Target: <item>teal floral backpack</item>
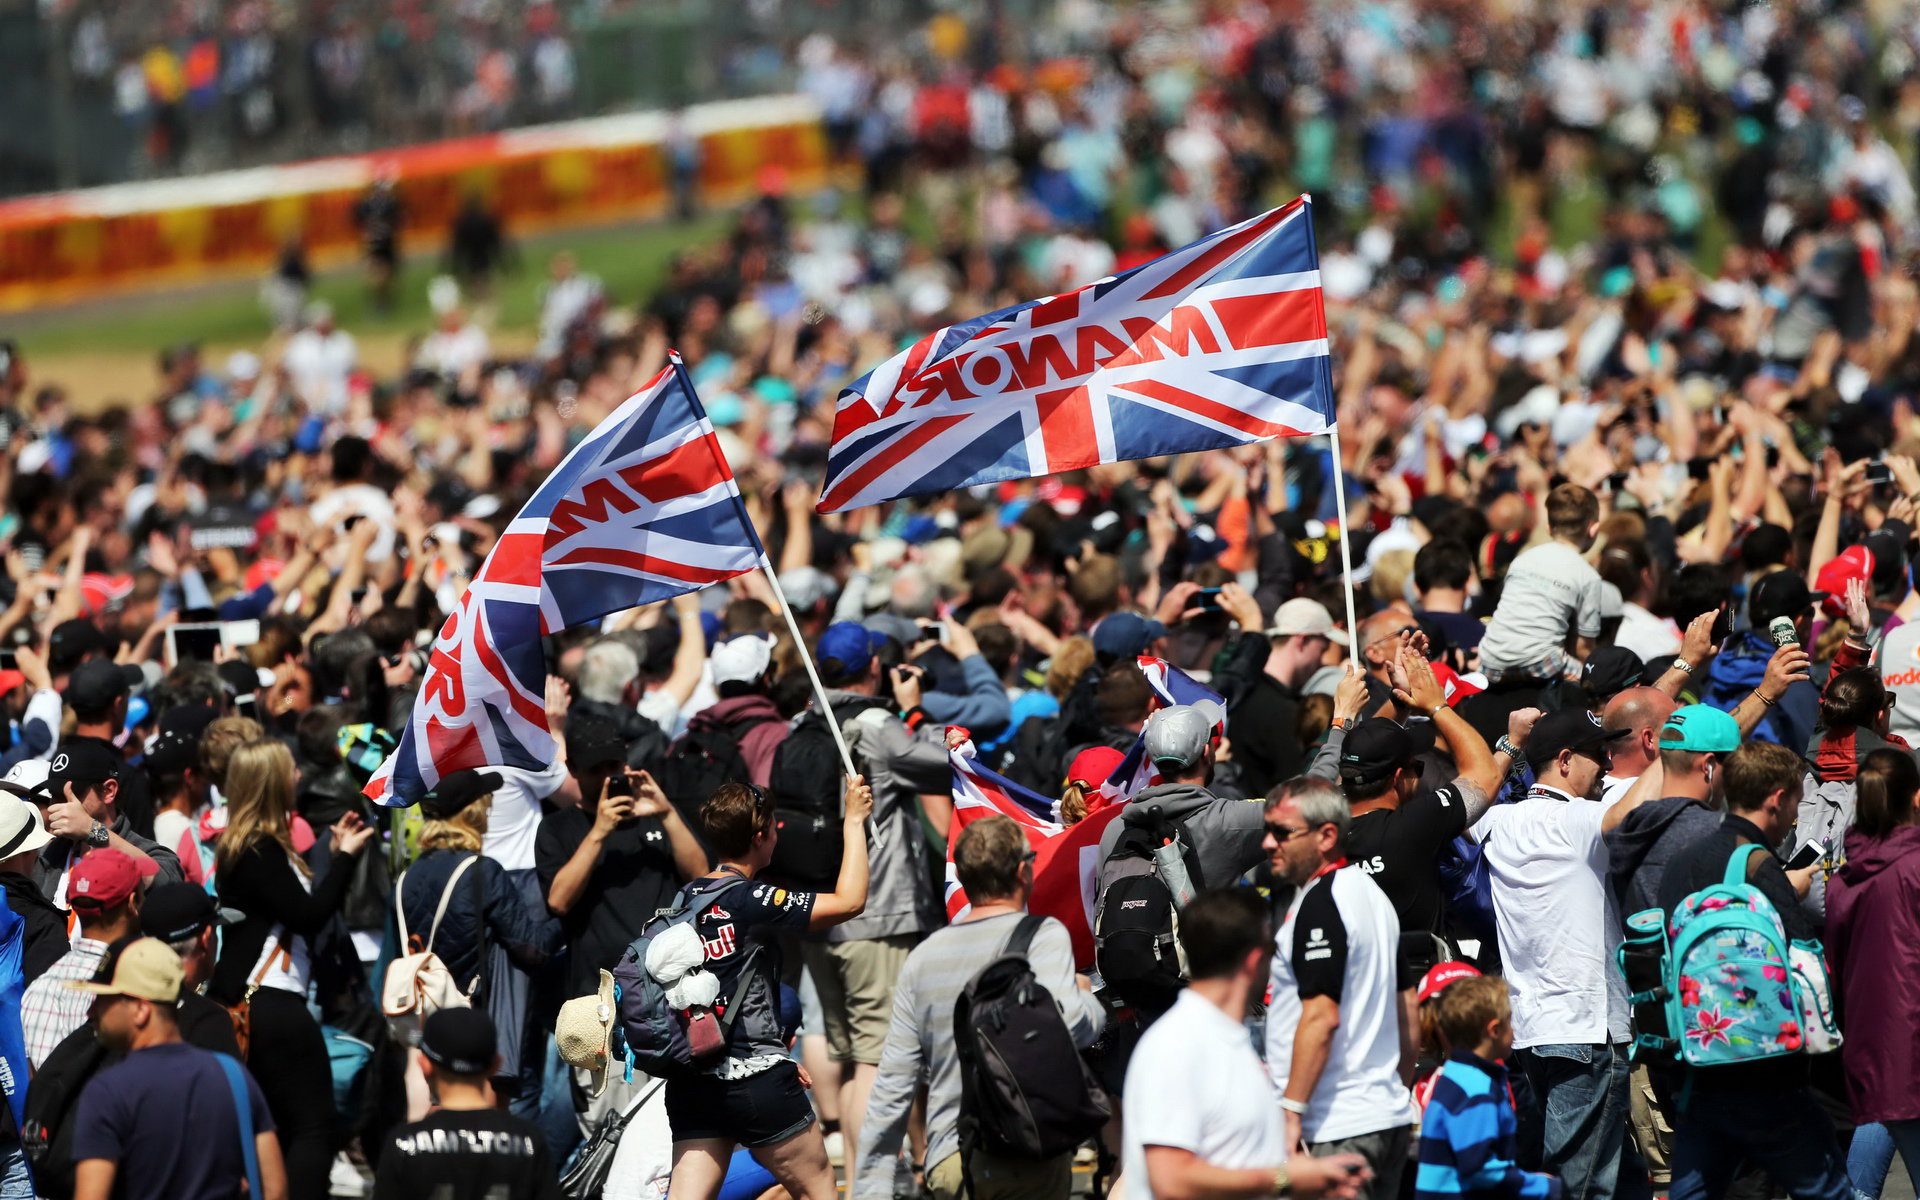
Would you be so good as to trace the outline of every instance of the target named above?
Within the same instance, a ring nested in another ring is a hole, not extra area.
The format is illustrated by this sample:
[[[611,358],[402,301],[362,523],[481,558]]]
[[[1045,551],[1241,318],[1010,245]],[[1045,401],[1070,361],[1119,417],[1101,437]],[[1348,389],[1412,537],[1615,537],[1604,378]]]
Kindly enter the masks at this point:
[[[1640,949],[1647,949],[1648,934],[1663,934],[1657,988],[1634,992],[1635,1057],[1651,1053],[1695,1067],[1718,1066],[1802,1053],[1826,1053],[1840,1044],[1823,952],[1818,942],[1791,942],[1772,903],[1746,880],[1750,857],[1766,848],[1749,844],[1732,854],[1721,882],[1691,894],[1662,923],[1658,909],[1636,914],[1629,921],[1629,943],[1622,946],[1622,964],[1633,978],[1634,970],[1627,957],[1638,935]]]

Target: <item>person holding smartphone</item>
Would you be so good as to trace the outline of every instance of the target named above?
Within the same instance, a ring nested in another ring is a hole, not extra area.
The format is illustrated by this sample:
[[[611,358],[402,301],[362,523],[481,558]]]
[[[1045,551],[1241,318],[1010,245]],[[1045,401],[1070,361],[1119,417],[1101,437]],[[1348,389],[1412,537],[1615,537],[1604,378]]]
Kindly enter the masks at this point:
[[[571,950],[567,995],[576,996],[594,992],[599,969],[612,967],[652,914],[669,904],[682,884],[706,872],[709,860],[695,834],[649,774],[626,767],[627,742],[617,728],[602,722],[576,717],[567,730],[567,762],[580,788],[581,804],[557,809],[543,817],[535,843],[535,869],[548,910],[562,921]]]

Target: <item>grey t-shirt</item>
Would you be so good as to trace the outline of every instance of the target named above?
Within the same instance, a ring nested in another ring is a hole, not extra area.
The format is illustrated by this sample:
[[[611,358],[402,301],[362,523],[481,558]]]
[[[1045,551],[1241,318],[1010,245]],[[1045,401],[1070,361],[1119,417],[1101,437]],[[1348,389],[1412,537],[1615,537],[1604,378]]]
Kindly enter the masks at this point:
[[[1506,575],[1497,607],[1479,647],[1482,668],[1490,673],[1533,664],[1564,643],[1570,631],[1590,639],[1600,634],[1602,579],[1578,552],[1563,542],[1551,541],[1524,551],[1514,560]]]

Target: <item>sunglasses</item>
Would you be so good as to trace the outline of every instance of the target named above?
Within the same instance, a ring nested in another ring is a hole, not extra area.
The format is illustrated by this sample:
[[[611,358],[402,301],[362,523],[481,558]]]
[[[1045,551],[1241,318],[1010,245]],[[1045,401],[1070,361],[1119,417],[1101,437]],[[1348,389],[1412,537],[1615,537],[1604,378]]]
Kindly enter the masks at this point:
[[[1284,844],[1296,837],[1313,832],[1313,827],[1293,827],[1269,822],[1264,824],[1265,832],[1279,843]]]

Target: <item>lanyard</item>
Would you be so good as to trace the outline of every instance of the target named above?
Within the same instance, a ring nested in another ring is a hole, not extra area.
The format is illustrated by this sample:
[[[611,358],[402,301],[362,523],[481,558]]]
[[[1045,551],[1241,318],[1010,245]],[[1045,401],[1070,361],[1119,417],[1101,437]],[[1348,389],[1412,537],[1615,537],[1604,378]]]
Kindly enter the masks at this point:
[[[1308,882],[1330,873],[1348,865],[1349,861],[1345,856],[1324,865],[1313,873]]]

